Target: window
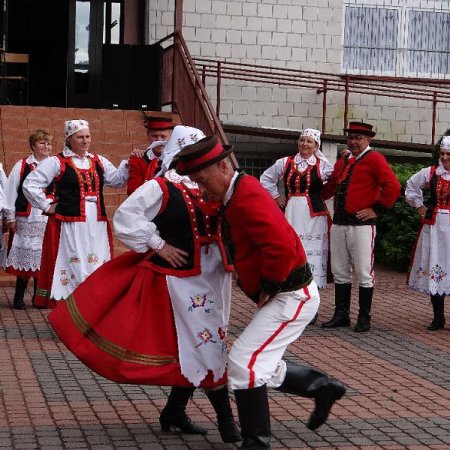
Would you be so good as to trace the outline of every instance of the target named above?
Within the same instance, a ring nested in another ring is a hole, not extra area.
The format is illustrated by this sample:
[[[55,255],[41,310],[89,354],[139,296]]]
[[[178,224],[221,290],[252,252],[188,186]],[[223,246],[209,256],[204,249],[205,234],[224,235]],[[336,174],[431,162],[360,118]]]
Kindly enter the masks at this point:
[[[251,175],[259,179],[260,175],[269,167],[274,163],[273,159],[266,158],[250,157],[241,156],[237,153],[237,158],[240,168],[244,170],[247,174]]]
[[[440,75],[450,74],[450,13],[430,11],[421,11],[414,10],[409,11],[408,30],[408,54],[407,58],[408,64],[408,72],[412,73]]]
[[[344,45],[343,59],[344,69],[351,70],[366,70],[373,71],[394,72],[396,67],[396,62],[398,23],[398,11],[394,9],[359,7],[346,7],[345,12]]]
[[[122,10],[122,6],[121,1],[105,1],[104,4],[103,36],[103,43],[110,44],[119,44],[123,43],[123,33],[122,16],[121,12]]]
[[[372,7],[367,5],[349,4],[344,7],[344,15],[342,65],[343,71],[347,73],[371,75],[384,75],[439,78],[450,77],[450,4],[447,9],[435,9],[435,1],[427,0],[405,0],[402,6],[398,6],[398,0],[385,0],[383,6]]]

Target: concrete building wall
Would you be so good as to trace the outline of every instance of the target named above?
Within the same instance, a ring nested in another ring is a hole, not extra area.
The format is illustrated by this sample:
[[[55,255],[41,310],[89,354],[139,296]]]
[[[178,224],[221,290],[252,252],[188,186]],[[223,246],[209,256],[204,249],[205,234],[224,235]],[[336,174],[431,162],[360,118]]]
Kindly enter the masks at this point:
[[[342,53],[344,5],[362,5],[354,0],[241,0],[229,1],[215,0],[184,0],[183,19],[183,34],[193,57],[328,73],[336,75],[343,74],[342,63]],[[314,89],[292,88],[268,84],[229,80],[222,80],[220,121],[230,124],[296,129],[311,127],[322,129],[322,95]],[[374,124],[380,139],[431,144],[432,116],[431,102],[354,94],[350,94],[349,119],[366,120]],[[174,0],[150,0],[149,36],[152,43],[173,32],[174,12]],[[329,92],[326,119],[326,132],[337,134],[341,133],[344,115],[344,94],[339,92]],[[449,104],[438,103],[436,135],[442,134],[448,126]],[[424,0],[407,0],[405,5],[434,9],[446,7],[443,2]],[[399,8],[399,2],[392,0],[365,0],[364,5]],[[216,80],[210,76],[206,83],[211,100],[215,105],[216,91]]]

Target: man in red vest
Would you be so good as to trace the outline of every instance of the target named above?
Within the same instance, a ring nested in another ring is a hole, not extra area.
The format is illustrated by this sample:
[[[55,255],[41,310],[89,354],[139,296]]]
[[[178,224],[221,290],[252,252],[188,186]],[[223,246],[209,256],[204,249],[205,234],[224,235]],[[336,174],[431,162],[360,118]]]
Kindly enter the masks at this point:
[[[170,138],[174,125],[171,118],[146,116],[145,120],[145,124],[147,135],[149,142],[149,146],[142,157],[136,156],[131,158],[129,162],[129,176],[127,188],[127,194],[130,195],[132,193],[145,182],[153,178],[160,168],[161,160],[160,161],[162,146],[151,145],[157,142],[166,141]]]
[[[351,322],[349,316],[352,281],[352,274],[354,271],[359,287],[359,311],[357,323],[355,327],[355,332],[366,332],[370,330],[370,315],[374,286],[374,244],[376,232],[375,224],[377,217],[394,204],[400,194],[400,185],[396,177],[383,155],[373,150],[370,146],[371,139],[375,136],[372,125],[361,122],[351,122],[344,131],[347,135],[347,145],[350,152],[338,160],[331,175],[322,191],[324,200],[334,195],[334,215],[330,235],[330,258],[335,287],[335,311],[331,320],[322,324],[322,328],[349,327]]]

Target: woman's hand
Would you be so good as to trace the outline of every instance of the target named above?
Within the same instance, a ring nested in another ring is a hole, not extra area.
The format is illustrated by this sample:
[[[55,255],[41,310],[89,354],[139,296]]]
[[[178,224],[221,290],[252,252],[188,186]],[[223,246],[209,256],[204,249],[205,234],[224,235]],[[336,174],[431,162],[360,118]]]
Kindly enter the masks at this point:
[[[280,209],[284,209],[286,206],[286,199],[285,197],[280,195],[280,196],[275,199],[275,200],[277,204],[280,208]]]
[[[185,251],[177,248],[167,243],[166,242],[162,248],[156,252],[161,258],[162,258],[166,261],[174,268],[180,267],[187,263],[187,259],[186,258],[190,255]]]
[[[51,203],[49,208],[44,212],[44,215],[48,215],[49,216],[55,214],[56,210],[57,203]]]

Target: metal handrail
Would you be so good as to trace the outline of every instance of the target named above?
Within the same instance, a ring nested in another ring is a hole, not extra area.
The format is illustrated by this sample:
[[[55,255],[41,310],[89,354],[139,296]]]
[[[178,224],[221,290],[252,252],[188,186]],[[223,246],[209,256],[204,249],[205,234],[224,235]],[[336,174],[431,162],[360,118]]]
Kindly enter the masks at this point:
[[[196,65],[191,56],[185,41],[180,31],[176,31],[169,36],[158,42],[161,43],[173,38],[174,43],[162,51],[168,50],[173,51],[172,69],[171,78],[171,96],[170,101],[177,111],[184,123],[188,123],[195,126],[206,121],[208,129],[202,129],[207,134],[216,134],[224,144],[228,144],[228,140],[209,98],[203,83],[197,71]],[[183,80],[188,82],[190,93],[194,95],[196,99],[195,105],[190,105],[182,111],[181,110],[183,103],[181,98],[177,98],[177,84],[181,78],[176,78],[184,76]],[[202,115],[199,118],[198,114]]]
[[[216,114],[220,118],[221,88],[222,80],[226,79],[257,83],[271,84],[279,86],[315,89],[317,94],[323,94],[322,109],[322,133],[326,132],[326,121],[327,95],[328,91],[343,92],[345,96],[343,127],[347,128],[348,122],[349,100],[351,94],[373,95],[429,102],[431,103],[432,115],[431,143],[434,144],[435,140],[437,109],[438,103],[450,104],[450,83],[431,79],[409,79],[390,77],[369,77],[350,75],[335,75],[327,73],[249,64],[202,58],[193,58],[198,70],[202,75],[204,85],[208,76],[217,78],[217,95]]]

